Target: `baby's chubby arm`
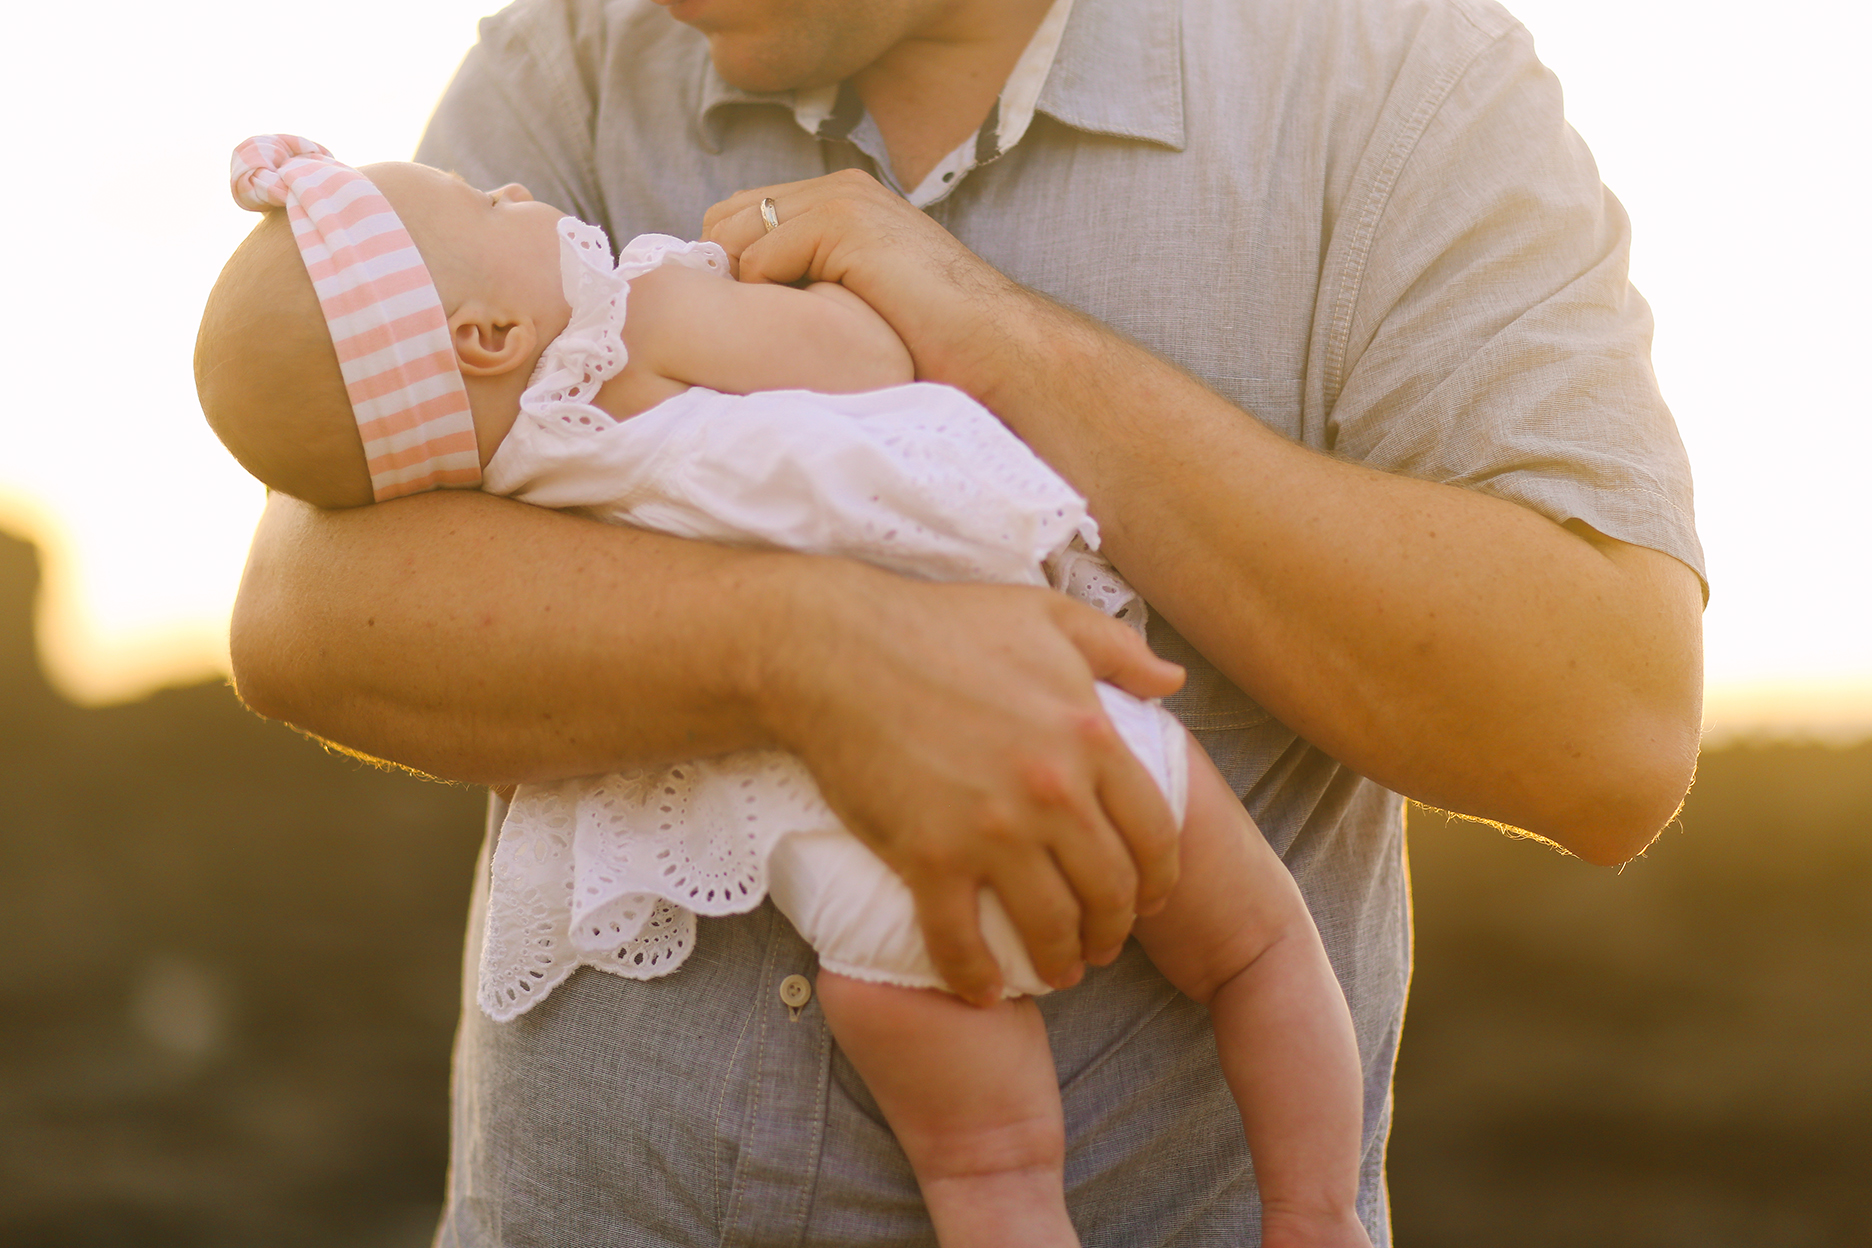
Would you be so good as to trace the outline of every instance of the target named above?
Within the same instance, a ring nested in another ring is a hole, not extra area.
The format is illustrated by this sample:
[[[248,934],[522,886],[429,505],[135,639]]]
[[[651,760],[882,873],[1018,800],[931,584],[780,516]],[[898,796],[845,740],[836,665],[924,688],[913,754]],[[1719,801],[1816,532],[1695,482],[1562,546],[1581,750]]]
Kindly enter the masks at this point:
[[[667,264],[632,280],[624,336],[632,369],[646,369],[672,381],[737,394],[776,389],[808,389],[834,393],[858,392],[907,383],[915,378],[910,354],[893,329],[861,298],[836,283],[818,282],[806,288],[728,281],[713,273]]]

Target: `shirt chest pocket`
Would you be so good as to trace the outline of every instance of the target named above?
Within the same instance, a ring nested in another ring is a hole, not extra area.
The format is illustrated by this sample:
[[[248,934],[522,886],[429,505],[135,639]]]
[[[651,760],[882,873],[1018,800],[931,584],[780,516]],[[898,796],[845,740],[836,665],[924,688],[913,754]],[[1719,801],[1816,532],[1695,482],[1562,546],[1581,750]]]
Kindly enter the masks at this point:
[[[1204,382],[1233,405],[1251,414],[1269,429],[1292,441],[1301,441],[1303,437],[1302,412],[1304,379],[1249,376],[1233,376],[1224,374],[1204,377]]]

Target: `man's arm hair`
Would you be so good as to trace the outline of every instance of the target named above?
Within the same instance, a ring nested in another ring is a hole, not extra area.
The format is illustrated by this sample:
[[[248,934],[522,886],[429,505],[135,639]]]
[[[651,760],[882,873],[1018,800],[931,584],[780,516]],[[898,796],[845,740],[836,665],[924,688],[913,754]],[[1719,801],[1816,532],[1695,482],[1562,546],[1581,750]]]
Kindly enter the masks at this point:
[[[1702,591],[1682,451],[1648,369],[1649,316],[1624,277],[1624,222],[1560,113],[1558,92],[1519,36],[1472,66],[1483,115],[1422,138],[1404,179],[1372,190],[1387,273],[1367,272],[1365,250],[1329,257],[1327,298],[1343,288],[1354,305],[1343,319],[1318,317],[1317,360],[1338,351],[1332,457],[1284,439],[1177,368],[1089,319],[1011,284],[937,227],[857,171],[733,196],[710,212],[708,234],[737,257],[743,281],[839,280],[880,311],[910,347],[920,375],[973,392],[1089,499],[1113,561],[1161,615],[1227,676],[1298,735],[1357,772],[1430,804],[1529,831],[1599,864],[1639,854],[1675,812],[1692,778],[1700,733]],[[775,195],[783,225],[763,235],[752,205]],[[1458,184],[1468,213],[1445,211]]]
[[[597,523],[475,492],[447,492],[345,511],[323,511],[281,495],[269,497],[231,619],[231,651],[237,690],[252,709],[363,753],[448,779],[498,785],[602,772],[624,764],[695,756],[766,742],[747,714],[748,657],[737,651],[738,631],[715,627],[715,612],[679,610],[686,597],[753,614],[778,565],[743,552]],[[619,670],[638,649],[657,658]]]
[[[770,743],[799,753],[844,823],[907,880],[934,960],[957,992],[983,1002],[999,999],[999,972],[976,926],[979,889],[995,888],[1048,983],[1074,983],[1083,959],[1115,959],[1136,913],[1153,910],[1176,880],[1175,830],[1161,795],[1100,710],[1093,682],[1106,679],[1144,697],[1172,693],[1182,672],[1154,658],[1130,628],[1048,589],[920,583],[846,560],[724,548],[594,522],[472,492],[450,490],[344,512],[324,512],[279,496],[268,502],[236,605],[232,641],[237,687],[255,709],[362,752],[443,777],[493,784],[556,779]]]

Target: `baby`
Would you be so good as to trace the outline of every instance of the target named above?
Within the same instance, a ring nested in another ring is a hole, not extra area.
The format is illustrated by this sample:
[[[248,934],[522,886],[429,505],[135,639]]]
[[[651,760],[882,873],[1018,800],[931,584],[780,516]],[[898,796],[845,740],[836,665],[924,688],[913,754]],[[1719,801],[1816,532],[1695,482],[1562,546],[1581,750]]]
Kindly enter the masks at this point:
[[[905,346],[868,305],[835,284],[797,288],[734,282],[720,248],[650,234],[631,241],[615,264],[602,234],[509,186],[487,193],[429,167],[392,163],[355,171],[301,138],[261,135],[235,151],[235,198],[266,215],[228,264],[209,299],[196,352],[197,387],[210,424],[235,456],[266,485],[323,507],[352,507],[436,487],[479,488],[687,536],[858,558],[922,578],[1049,584],[1141,626],[1144,606],[1100,556],[1085,502],[978,404],[950,388],[916,383]],[[1031,996],[1047,991],[992,890],[981,894],[983,933],[1002,965],[1009,999],[978,1009],[942,991],[902,882],[837,822],[794,757],[752,750],[677,766],[519,789],[500,833],[493,865],[480,1002],[498,1020],[521,1013],[581,964],[641,979],[675,971],[695,941],[695,915],[748,911],[769,895],[819,954],[817,997],[833,1036],[864,1080],[906,1152],[943,1246],[1077,1244],[1063,1201],[1063,1116],[1047,1036]],[[1163,910],[1134,929],[1159,971],[1212,1013],[1223,1074],[1241,1111],[1262,1197],[1264,1245],[1370,1245],[1356,1212],[1362,1075],[1349,1014],[1295,883],[1198,746],[1161,708],[1101,685],[1101,704],[1181,819],[1181,878]],[[802,980],[786,998],[796,1013],[812,995]]]

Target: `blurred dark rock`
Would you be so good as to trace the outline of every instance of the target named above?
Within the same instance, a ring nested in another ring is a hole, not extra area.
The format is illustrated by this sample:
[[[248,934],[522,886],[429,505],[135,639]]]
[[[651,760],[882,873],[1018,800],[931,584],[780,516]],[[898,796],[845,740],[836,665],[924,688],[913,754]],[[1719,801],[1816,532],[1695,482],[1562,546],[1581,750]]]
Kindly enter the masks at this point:
[[[33,720],[50,710],[57,699],[46,682],[37,660],[33,616],[40,579],[38,552],[33,545],[0,530],[0,745],[11,746],[28,731]]]
[[[461,931],[482,807],[481,794],[370,768],[248,714],[222,684],[165,691],[134,705],[83,711],[57,699],[37,670],[29,625],[38,565],[29,546],[0,537],[0,861],[0,1183],[0,1243],[15,1248],[216,1248],[236,1245],[413,1248],[428,1241],[442,1185],[448,1045],[455,1018]],[[1399,1075],[1391,1183],[1399,1248],[1821,1248],[1872,1243],[1872,1136],[1872,750],[1783,746],[1709,753],[1683,819],[1645,858],[1616,874],[1420,810],[1410,824],[1418,924],[1417,971]]]
[[[0,1245],[45,1245],[417,1245],[428,1241],[441,1191],[448,1050],[456,1006],[462,926],[483,801],[480,793],[372,768],[246,712],[221,683],[164,691],[136,704],[92,710],[71,707],[48,690],[33,657],[29,616],[38,570],[30,547],[0,534],[0,782],[8,799],[0,827],[0,1018]]]

